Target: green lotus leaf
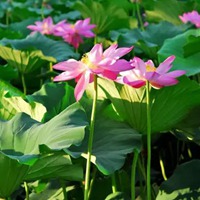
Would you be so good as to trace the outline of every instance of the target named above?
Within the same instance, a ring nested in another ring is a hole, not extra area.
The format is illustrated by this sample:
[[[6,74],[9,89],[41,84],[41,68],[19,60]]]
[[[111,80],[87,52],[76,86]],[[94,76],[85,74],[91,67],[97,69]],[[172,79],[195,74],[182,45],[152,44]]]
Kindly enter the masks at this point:
[[[92,153],[91,162],[93,162],[101,172],[107,175],[111,174],[120,169],[123,165],[125,161],[126,157],[128,153],[132,153],[134,149],[141,150],[142,141],[141,135],[136,131],[125,123],[114,120],[106,116],[104,111],[105,111],[107,106],[99,102],[96,115],[94,136]],[[74,147],[70,148],[70,152],[73,156],[77,157],[81,155],[87,159],[87,150],[88,134],[80,147]],[[90,115],[91,102],[86,100],[85,104],[83,104],[83,100],[81,103],[87,110],[88,115]]]
[[[46,107],[47,111],[44,116],[44,117],[43,121],[47,121],[58,114],[71,104],[75,102],[74,92],[74,88],[70,86],[65,82],[57,83],[52,83],[54,82],[50,83],[44,84],[40,90],[26,97],[32,101],[40,103]]]
[[[91,18],[91,22],[97,25],[95,32],[98,34],[106,33],[106,31],[114,30],[115,29],[122,28],[122,24],[124,28],[128,28],[129,26],[129,18],[125,10],[121,7],[114,3],[109,3],[109,1],[100,2],[88,0],[84,2],[80,1],[77,1],[74,6],[74,9],[79,10],[82,15],[85,18],[89,17]],[[91,14],[91,10],[93,11]]]
[[[3,39],[0,41],[0,45],[1,44],[4,46],[10,45],[13,49],[15,49],[23,51],[32,49],[37,50],[42,52],[43,56],[42,58],[47,60],[51,62],[58,62],[66,60],[72,57],[78,58],[79,54],[75,53],[73,48],[69,45],[63,41],[56,41],[49,38],[39,33],[34,33],[36,34],[32,34],[28,35],[25,39],[15,40]]]
[[[196,82],[189,79],[185,77],[182,77],[177,85],[163,88],[159,90],[152,89],[150,93],[151,103],[151,115],[152,129],[152,133],[163,131],[167,131],[173,128],[175,128],[177,123],[184,119],[191,109],[199,105],[200,99],[199,86]],[[139,89],[135,89],[131,87],[126,85],[122,85],[106,80],[101,79],[99,82],[101,90],[105,92],[107,96],[112,102],[115,109],[122,118],[129,123],[130,126],[142,133],[146,134],[146,108],[145,87]]]
[[[38,50],[18,50],[8,47],[4,46],[0,46],[0,57],[7,61],[8,64],[13,67],[17,69],[18,69],[19,72],[23,74],[30,73],[46,65],[47,65],[48,62],[55,62],[56,60],[52,57],[48,57],[43,55],[42,51]]]
[[[3,119],[7,120],[10,119],[16,114],[20,112],[23,112],[29,115],[34,119],[38,121],[41,121],[43,117],[46,112],[46,108],[40,103],[32,101],[28,101],[23,93],[11,85],[3,81],[0,81],[0,89],[1,87],[0,94],[1,101],[0,104],[0,118]]]
[[[174,60],[172,69],[178,69],[185,70],[187,75],[189,76],[197,74],[200,72],[200,62],[199,64],[200,48],[199,46],[200,42],[200,30],[198,29],[194,30],[193,28],[193,30],[189,30],[170,39],[166,40],[164,44],[160,50],[158,52],[158,57],[160,61],[162,61],[171,55],[175,55],[176,59]]]
[[[0,161],[1,165],[0,172],[1,179],[0,184],[0,197],[9,197],[21,183],[25,180],[25,176],[30,179],[37,179],[37,174],[41,179],[42,170],[44,171],[48,169],[50,170],[52,166],[52,160],[58,160],[63,164],[62,158],[43,156],[45,157],[40,157],[39,145],[46,145],[50,149],[58,151],[71,146],[80,144],[84,137],[85,132],[85,128],[88,124],[85,113],[79,103],[75,103],[67,108],[58,115],[46,123],[43,124],[31,118],[26,113],[19,113],[10,120],[8,121],[0,121],[0,155],[2,155]],[[44,178],[52,178],[56,176],[56,169],[58,174],[60,174],[62,169],[59,165],[52,170],[52,173],[44,173]],[[65,165],[69,165],[71,161],[65,156],[64,161]],[[80,178],[80,166],[74,179]],[[70,174],[64,174],[66,178],[70,178]],[[46,161],[46,165],[39,166]],[[16,175],[15,176],[9,171],[13,171]],[[74,174],[73,168],[69,167]],[[71,174],[71,179],[73,179],[73,174]],[[30,169],[32,165],[34,169]],[[5,186],[5,180],[7,184]]]
[[[200,160],[194,159],[194,160],[184,163],[177,167],[173,174],[168,180],[163,182],[160,187],[158,196],[157,196],[156,200],[171,199],[169,200],[188,199],[198,199],[200,195],[200,186],[199,181],[200,179],[199,174]]]

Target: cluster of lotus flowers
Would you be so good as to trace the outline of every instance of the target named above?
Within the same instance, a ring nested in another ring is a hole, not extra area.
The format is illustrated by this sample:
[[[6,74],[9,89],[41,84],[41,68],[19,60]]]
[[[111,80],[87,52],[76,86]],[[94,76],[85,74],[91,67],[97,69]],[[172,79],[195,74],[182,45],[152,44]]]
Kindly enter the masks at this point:
[[[131,51],[134,47],[128,47],[118,48],[117,44],[113,44],[103,52],[102,44],[95,44],[91,51],[83,55],[83,57],[78,61],[74,59],[70,59],[66,61],[58,63],[53,66],[54,69],[64,71],[59,75],[54,78],[54,81],[66,81],[74,78],[77,83],[75,90],[75,97],[77,101],[80,100],[89,83],[93,82],[94,75],[107,78],[122,84],[126,84],[131,86],[135,88],[139,88],[147,84],[147,80],[151,85],[153,87],[158,89],[165,86],[169,86],[177,84],[178,80],[176,78],[186,73],[182,70],[177,70],[169,72],[172,66],[175,56],[170,56],[156,68],[151,60],[144,62],[141,58],[135,57],[129,61],[120,58]]]
[[[65,20],[63,20],[59,22],[56,24],[54,24],[53,19],[49,16],[41,21],[37,21],[36,20],[35,25],[30,25],[26,27],[31,30],[33,35],[35,32],[39,32],[42,34],[58,36],[62,37],[64,41],[70,44],[75,48],[77,49],[82,42],[83,44],[83,37],[87,38],[91,38],[96,36],[95,35],[91,30],[97,26],[93,24],[90,24],[90,18],[87,18],[83,20],[79,20],[74,24],[69,23]]]
[[[54,81],[66,81],[74,78],[77,83],[75,89],[75,97],[78,102],[80,100],[89,83],[93,82],[94,75],[107,78],[122,84],[126,84],[135,88],[139,88],[147,84],[147,80],[151,85],[151,86],[157,89],[167,86],[178,84],[177,76],[178,77],[186,73],[182,70],[169,71],[176,56],[170,56],[156,68],[151,60],[144,62],[141,58],[135,57],[129,61],[121,58],[132,50],[134,46],[119,48],[117,44],[113,44],[103,52],[103,48],[102,44],[95,44],[93,48],[82,56],[81,60],[70,59],[66,61],[58,63],[53,66],[54,69],[64,71],[59,75],[54,78]],[[82,37],[93,37],[96,35],[90,30],[97,26],[90,23],[90,18],[79,20],[74,24],[69,24],[64,20],[54,25],[52,18],[48,17],[41,22],[39,21],[35,22],[35,25],[30,25],[27,27],[35,32],[39,32],[42,34],[52,34],[56,36],[61,36],[67,42],[71,44],[76,48],[78,48],[79,44],[83,42]]]
[[[179,16],[179,17],[183,23],[187,23],[189,22],[193,24],[198,28],[200,28],[200,16],[198,12],[194,10],[195,11],[190,11],[192,12],[185,13],[181,16]]]

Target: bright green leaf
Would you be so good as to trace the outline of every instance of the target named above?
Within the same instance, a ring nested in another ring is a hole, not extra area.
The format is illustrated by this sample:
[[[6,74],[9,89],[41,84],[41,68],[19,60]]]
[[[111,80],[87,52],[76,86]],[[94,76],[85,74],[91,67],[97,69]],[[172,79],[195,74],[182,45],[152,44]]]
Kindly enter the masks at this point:
[[[69,58],[74,57],[78,58],[78,54],[74,52],[73,48],[65,42],[52,40],[45,36],[40,34],[41,33],[35,33],[37,34],[29,35],[24,39],[18,40],[12,40],[4,39],[0,41],[1,44],[4,45],[11,45],[14,49],[18,49],[19,50],[24,51],[28,49],[36,49],[41,51],[44,56],[43,57],[52,62],[58,61],[56,62],[58,62],[66,60]]]
[[[10,119],[16,114],[20,112],[23,112],[29,115],[34,119],[38,121],[41,121],[43,117],[46,112],[46,108],[40,103],[39,103],[32,101],[27,102],[25,97],[24,94],[19,91],[14,87],[7,83],[2,81],[0,81],[0,89],[1,87],[0,94],[1,101],[0,104],[0,118],[3,119],[7,120]]]
[[[0,149],[3,155],[5,156],[0,159],[1,167],[0,172],[1,182],[0,189],[0,193],[2,197],[6,197],[10,196],[13,191],[21,184],[28,172],[28,168],[27,165],[33,165],[40,154],[39,145],[45,145],[49,148],[53,150],[59,150],[70,147],[72,145],[76,145],[80,144],[84,137],[85,128],[88,124],[86,118],[85,113],[81,107],[78,103],[77,103],[70,106],[58,115],[46,123],[44,124],[38,122],[32,119],[27,115],[23,113],[20,113],[15,116],[9,121],[0,121]],[[45,171],[44,165],[40,168],[40,164],[35,166],[32,171],[30,170],[30,178],[32,173],[32,179],[33,177],[34,168],[37,172],[39,177],[41,177],[41,172],[38,168]],[[69,168],[73,173],[71,174],[71,178],[80,178],[80,171],[77,171],[77,174],[74,176],[74,173],[73,168]],[[46,156],[46,163],[48,163],[47,169],[50,169],[52,165],[51,163],[52,159],[55,161],[55,156],[53,159],[51,156],[49,162]],[[46,173],[43,177],[55,177],[55,173],[56,169],[54,169],[51,174]],[[17,174],[18,180],[16,182],[16,176],[11,176],[13,175],[8,172],[13,170]],[[66,171],[65,176],[70,178],[70,175]],[[43,163],[44,161],[42,159],[37,162]],[[9,184],[4,185],[7,180]],[[61,173],[59,169],[59,165],[57,171]]]
[[[200,99],[199,86],[196,82],[192,81],[185,77],[182,77],[177,85],[163,88],[159,90],[152,89],[150,95],[152,103],[151,108],[152,131],[153,133],[170,130],[171,128],[175,128],[176,124],[186,117],[189,111],[196,106],[199,105]],[[105,92],[107,96],[112,102],[116,110],[122,118],[130,124],[134,128],[140,132],[146,133],[146,107],[145,88],[135,89],[131,87],[126,85],[121,85],[107,80],[103,80],[99,81],[101,89]]]

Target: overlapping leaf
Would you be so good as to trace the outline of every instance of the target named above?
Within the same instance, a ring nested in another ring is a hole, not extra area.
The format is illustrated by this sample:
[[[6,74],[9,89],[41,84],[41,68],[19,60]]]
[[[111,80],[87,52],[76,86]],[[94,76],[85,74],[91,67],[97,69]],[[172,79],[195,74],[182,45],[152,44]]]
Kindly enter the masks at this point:
[[[152,101],[151,106],[152,132],[166,131],[172,128],[185,117],[192,108],[199,105],[200,99],[200,90],[199,85],[185,77],[180,80],[180,83],[174,86],[168,87],[158,90],[152,89],[150,96]],[[100,87],[105,91],[107,96],[112,102],[116,110],[122,118],[130,124],[134,128],[142,133],[146,133],[146,107],[145,88],[135,89],[129,86],[114,84],[113,82],[106,80],[101,80]]]
[[[2,81],[0,81],[0,89],[1,87],[0,94],[1,101],[0,104],[0,118],[3,119],[7,120],[10,119],[16,114],[20,112],[23,112],[27,114],[37,121],[41,121],[43,117],[46,112],[46,108],[40,103],[39,103],[32,101],[26,101],[24,94],[14,87],[7,83]]]
[[[9,121],[0,121],[0,148],[2,157],[0,161],[1,163],[0,176],[1,176],[0,195],[2,197],[8,197],[25,178],[28,172],[29,167],[26,166],[28,165],[32,166],[35,162],[36,164],[32,171],[30,169],[28,177],[32,179],[38,177],[34,177],[34,169],[37,176],[39,172],[41,178],[42,171],[39,170],[45,170],[45,166],[38,167],[37,163],[43,163],[46,159],[47,169],[49,166],[49,171],[52,164],[52,157],[47,157],[38,161],[37,160],[40,153],[39,149],[39,145],[45,145],[49,148],[57,151],[71,146],[79,144],[84,138],[85,128],[88,124],[86,118],[85,113],[81,107],[78,103],[72,105],[66,109],[61,113],[46,123],[42,124],[32,119],[27,115],[23,113],[19,113]],[[53,168],[52,171],[48,173],[44,173],[44,177],[54,177],[56,176],[54,172],[56,168]],[[18,179],[16,176],[12,176],[8,173],[5,173],[6,170],[13,170],[17,170],[16,174],[19,174]],[[5,186],[4,180],[7,180],[9,184]],[[65,177],[70,177],[69,173],[68,176],[65,173]],[[78,175],[79,174],[75,175],[75,179],[77,179]],[[73,174],[71,174],[71,177],[73,180]],[[61,174],[60,170],[57,171]],[[70,161],[67,162],[69,165]]]
[[[123,8],[118,6],[113,3],[109,3],[109,1],[101,2],[88,0],[84,2],[80,1],[77,1],[74,7],[74,9],[76,9],[81,12],[82,16],[85,18],[90,17],[93,23],[97,25],[96,31],[95,31],[97,34],[106,33],[106,31],[122,28],[122,24],[124,28],[128,28],[129,26],[129,18],[127,14]],[[92,9],[92,14],[91,12]]]
[[[177,35],[173,38],[166,40],[166,41],[162,47],[158,52],[158,56],[160,61],[162,60],[162,61],[166,58],[171,55],[175,55],[176,57],[175,61],[173,63],[173,69],[178,69],[185,70],[188,76],[193,75],[194,75],[200,72],[200,65],[199,61],[200,51],[199,45],[200,41],[200,29],[196,29],[198,30],[189,30],[182,34]]]
[[[66,60],[71,57],[79,57],[77,56],[79,55],[74,52],[72,47],[71,47],[66,43],[61,41],[57,41],[50,39],[49,38],[45,36],[40,34],[41,33],[35,33],[37,34],[29,35],[24,39],[18,40],[12,40],[4,39],[0,41],[1,44],[5,46],[6,45],[10,45],[12,48],[23,51],[23,50],[32,49],[36,49],[41,51],[43,55],[43,57],[52,62],[56,62],[55,61],[59,62],[65,60]]]
[[[103,174],[111,174],[120,169],[123,165],[125,161],[126,157],[128,153],[132,153],[134,149],[141,150],[141,135],[136,131],[125,123],[123,122],[116,121],[106,116],[105,115],[104,111],[106,107],[99,102],[99,104],[95,122],[95,130],[93,143],[92,156],[91,160]],[[73,147],[69,151],[76,157],[81,155],[87,159],[87,146],[88,138],[86,137],[84,141],[80,147]],[[88,101],[85,106],[87,107],[91,107]],[[90,113],[87,114],[90,115]]]
[[[179,166],[177,168],[174,172],[172,176],[166,181],[162,183],[160,188],[159,193],[156,199],[156,200],[171,199],[169,200],[188,199],[198,199],[200,195],[200,179],[199,174],[200,160],[195,160],[195,159],[191,161],[190,161]]]

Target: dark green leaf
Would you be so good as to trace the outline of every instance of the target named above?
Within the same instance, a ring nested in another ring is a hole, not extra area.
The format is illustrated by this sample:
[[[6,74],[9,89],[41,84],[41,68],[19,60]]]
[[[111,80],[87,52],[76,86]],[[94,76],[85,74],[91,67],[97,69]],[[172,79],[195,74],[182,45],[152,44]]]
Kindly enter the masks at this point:
[[[195,30],[190,30],[182,34],[177,35],[173,38],[167,40],[162,47],[158,52],[158,56],[160,61],[162,61],[171,55],[175,55],[176,57],[175,61],[173,63],[173,69],[178,69],[185,70],[188,76],[190,76],[196,74],[200,72],[200,66],[199,62],[200,50],[198,46],[200,31],[199,29]]]
[[[45,122],[58,114],[68,106],[75,102],[74,91],[75,90],[66,83],[67,82],[63,82],[61,83],[52,83],[44,84],[42,88],[41,89],[30,96],[28,96],[28,98],[33,100],[34,101],[41,103],[47,108],[47,112],[44,117]]]
[[[66,60],[69,58],[74,57],[78,58],[78,54],[76,54],[71,46],[70,46],[66,43],[61,41],[57,41],[50,39],[47,37],[38,33],[35,34],[31,35],[30,35],[25,38],[26,39],[16,40],[12,40],[4,39],[0,41],[1,44],[4,45],[11,45],[14,49],[23,50],[32,49],[34,48],[42,51],[42,54],[44,54],[44,57],[51,58],[51,60],[49,61],[53,62],[57,61],[58,62]]]
[[[156,199],[157,200],[170,199],[170,200],[191,199],[199,199],[200,193],[200,179],[199,174],[200,160],[193,160],[191,161],[183,164],[177,167],[172,176],[166,181],[162,183],[160,188],[159,193]]]
[[[132,153],[135,148],[140,152],[141,146],[141,134],[140,134],[125,123],[117,121],[112,120],[105,116],[104,109],[103,107],[99,107],[96,115],[95,128],[93,145],[92,156],[91,160],[103,174],[111,174],[122,167],[125,161],[126,157],[128,153]],[[82,145],[76,148],[72,147],[71,151],[73,152],[74,156],[80,156],[81,155],[86,158],[87,156],[86,151],[87,153],[87,145],[88,139],[86,137]],[[87,104],[87,106],[91,107],[91,104]]]

